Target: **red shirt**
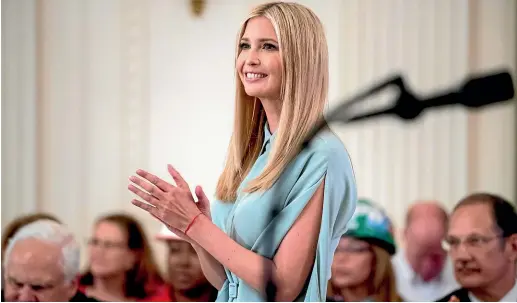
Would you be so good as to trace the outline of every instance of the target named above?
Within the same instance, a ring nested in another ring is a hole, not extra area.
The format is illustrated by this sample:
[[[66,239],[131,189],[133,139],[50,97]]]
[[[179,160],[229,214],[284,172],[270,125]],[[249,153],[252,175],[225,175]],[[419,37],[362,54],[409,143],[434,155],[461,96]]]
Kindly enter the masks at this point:
[[[136,302],[173,302],[172,298],[170,296],[170,288],[168,285],[164,284],[163,285],[157,286],[153,292],[147,295],[147,297],[143,298],[138,298],[137,297]],[[88,286],[84,285],[79,285],[78,290],[83,293],[87,294],[86,287]]]

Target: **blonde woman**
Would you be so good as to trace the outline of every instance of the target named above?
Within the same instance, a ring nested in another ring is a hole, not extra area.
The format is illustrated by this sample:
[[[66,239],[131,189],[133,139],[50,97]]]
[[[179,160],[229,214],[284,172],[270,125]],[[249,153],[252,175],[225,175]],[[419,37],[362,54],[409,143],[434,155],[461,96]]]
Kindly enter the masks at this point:
[[[364,302],[402,302],[401,298],[397,293],[394,273],[391,263],[391,256],[397,251],[391,231],[391,223],[383,210],[366,200],[359,200],[356,211],[350,222],[348,231],[341,239],[337,248],[332,266],[332,277],[329,283],[327,301]]]
[[[219,290],[217,301],[262,301],[266,300],[291,301],[295,300],[324,301],[334,251],[355,208],[356,188],[352,166],[345,148],[339,139],[328,129],[316,137],[302,150],[303,141],[313,125],[322,117],[327,98],[329,72],[327,46],[322,23],[311,10],[299,4],[278,2],[257,6],[244,22],[238,35],[236,55],[236,102],[235,123],[226,164],[217,184],[216,199],[211,205],[200,187],[196,187],[197,205],[190,192],[188,184],[171,165],[167,168],[178,186],[172,185],[143,170],[130,178],[129,189],[147,202],[132,200],[135,205],[147,211],[164,223],[174,232],[193,244],[199,256],[205,276]]]

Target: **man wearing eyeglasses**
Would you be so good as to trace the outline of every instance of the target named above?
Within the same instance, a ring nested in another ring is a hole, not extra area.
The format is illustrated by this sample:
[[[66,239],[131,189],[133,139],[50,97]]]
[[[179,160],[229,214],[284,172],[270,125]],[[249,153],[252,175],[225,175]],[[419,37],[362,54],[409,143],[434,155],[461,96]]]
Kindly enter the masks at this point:
[[[72,301],[85,302],[94,300],[77,291],[77,276],[79,269],[80,248],[72,235],[65,226],[57,222],[45,219],[33,222],[21,228],[11,239],[6,250],[3,271],[5,284],[2,293],[2,301],[14,301],[31,302],[35,301],[48,302],[61,302]]]
[[[496,195],[485,193],[477,193],[469,196],[460,201],[451,215],[448,233],[443,243],[444,248],[448,251],[454,264],[455,276],[461,287],[438,301],[461,302],[517,302],[517,285],[516,281],[517,275],[517,215],[513,206],[506,200]]]

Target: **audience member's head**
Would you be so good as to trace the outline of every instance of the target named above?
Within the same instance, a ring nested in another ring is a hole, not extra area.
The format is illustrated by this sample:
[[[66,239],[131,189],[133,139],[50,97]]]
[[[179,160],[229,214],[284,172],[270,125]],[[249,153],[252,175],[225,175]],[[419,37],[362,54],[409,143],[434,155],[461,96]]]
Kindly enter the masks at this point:
[[[447,232],[448,216],[446,211],[441,207],[439,203],[432,201],[426,202],[422,201],[414,204],[408,209],[404,234],[405,246],[405,257],[415,272],[422,280],[427,281],[431,280],[440,275],[444,267],[446,259],[446,252],[442,248],[441,243]]]
[[[167,261],[167,277],[171,287],[171,300],[176,301],[214,301],[216,296],[217,291],[208,281],[203,273],[197,253],[189,242],[185,241],[172,232],[165,225],[156,236],[158,240],[164,241],[168,248]]]
[[[2,263],[4,260],[4,255],[9,241],[19,229],[28,224],[41,219],[45,219],[52,220],[56,222],[61,223],[56,217],[50,214],[44,213],[31,213],[33,214],[23,215],[16,218],[7,225],[3,230],[2,235],[1,245],[2,253],[1,252]]]
[[[10,240],[5,253],[4,268],[4,295],[6,301],[68,301],[77,293],[77,282],[76,277],[79,272],[80,249],[72,233],[63,225],[53,220],[43,219],[28,224],[19,229]]]
[[[349,224],[347,232],[341,239],[336,250],[332,266],[332,276],[329,282],[328,295],[329,300],[361,301],[366,300],[395,302],[401,300],[396,290],[395,279],[390,257],[395,253],[396,248],[392,233],[391,222],[383,210],[367,200],[359,200],[356,210]]]
[[[473,292],[479,298],[488,293],[501,293],[499,298],[492,296],[489,301],[498,300],[514,285],[516,277],[517,247],[517,215],[513,206],[503,198],[489,193],[476,193],[466,197],[457,204],[451,216],[448,233],[443,245],[449,250],[450,256],[454,263],[456,279],[461,286]]]
[[[93,235],[89,241],[88,254],[88,268],[79,281],[88,296],[101,300],[144,299],[149,296],[155,286],[162,282],[150,245],[142,227],[138,221],[130,215],[121,213],[117,213],[104,216],[97,220],[94,226]]]

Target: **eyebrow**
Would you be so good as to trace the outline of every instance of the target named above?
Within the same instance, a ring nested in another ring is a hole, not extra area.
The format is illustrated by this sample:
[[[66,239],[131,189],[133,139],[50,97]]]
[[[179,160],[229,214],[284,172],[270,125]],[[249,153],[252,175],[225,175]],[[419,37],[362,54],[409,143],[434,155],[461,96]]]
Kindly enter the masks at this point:
[[[258,41],[262,43],[265,42],[273,42],[277,44],[279,43],[274,39],[266,38],[261,38],[256,40],[258,40]],[[248,42],[250,41],[249,38],[244,37],[240,39],[242,40],[240,41]]]
[[[24,281],[20,281],[15,278],[16,277],[8,276],[7,279],[12,282],[16,284],[20,284],[34,286],[52,287],[53,285],[52,281],[39,281],[35,282],[29,281],[30,282]]]

